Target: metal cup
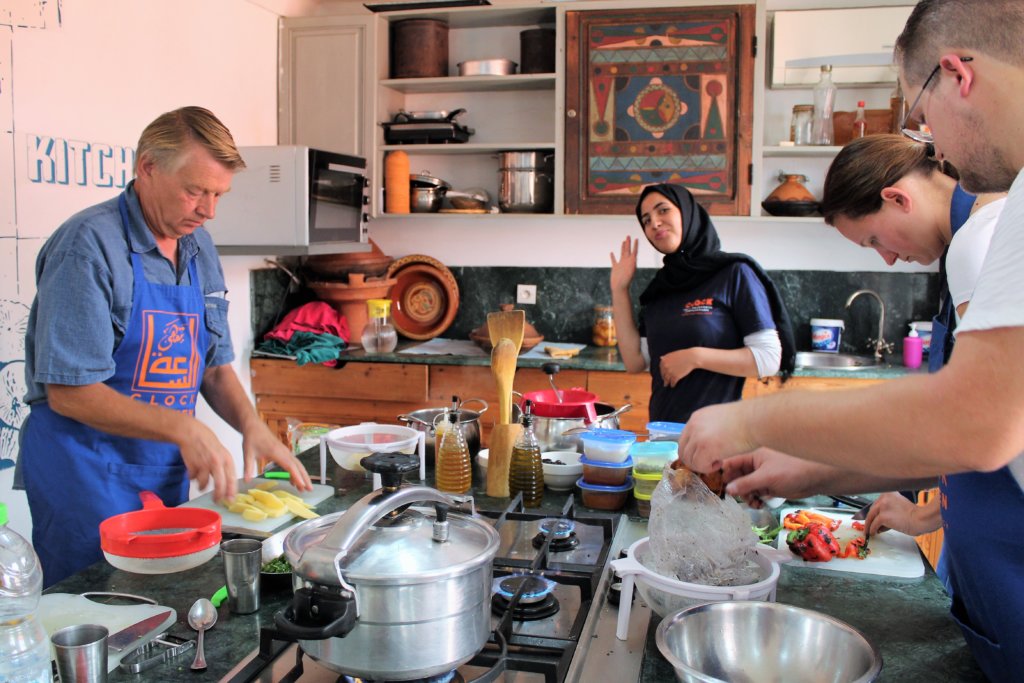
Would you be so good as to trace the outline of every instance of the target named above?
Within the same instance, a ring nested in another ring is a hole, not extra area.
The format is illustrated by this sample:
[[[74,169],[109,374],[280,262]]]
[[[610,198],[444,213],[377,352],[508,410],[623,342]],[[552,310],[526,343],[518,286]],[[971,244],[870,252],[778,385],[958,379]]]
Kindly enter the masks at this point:
[[[69,626],[55,632],[51,637],[51,642],[55,651],[58,671],[62,683],[107,683],[108,651],[108,629],[101,625],[85,624]]]
[[[260,603],[260,571],[262,563],[262,541],[250,539],[233,539],[221,543],[229,607],[230,611],[237,614],[249,614],[258,610]]]

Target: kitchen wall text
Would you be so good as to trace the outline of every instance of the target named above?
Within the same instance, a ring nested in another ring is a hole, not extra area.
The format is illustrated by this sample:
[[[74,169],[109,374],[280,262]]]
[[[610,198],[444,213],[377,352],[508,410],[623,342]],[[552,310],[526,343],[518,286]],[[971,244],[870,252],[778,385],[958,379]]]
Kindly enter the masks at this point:
[[[104,188],[124,188],[134,175],[135,149],[126,147],[43,136],[29,133],[26,137],[28,178],[31,182],[48,184],[90,186]]]

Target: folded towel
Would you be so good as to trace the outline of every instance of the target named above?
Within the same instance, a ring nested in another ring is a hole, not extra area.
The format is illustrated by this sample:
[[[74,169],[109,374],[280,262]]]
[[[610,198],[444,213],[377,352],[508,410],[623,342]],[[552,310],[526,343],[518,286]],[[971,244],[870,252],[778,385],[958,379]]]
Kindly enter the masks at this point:
[[[309,332],[298,331],[292,334],[287,343],[276,339],[268,339],[258,345],[258,350],[283,355],[295,356],[299,366],[311,363],[321,363],[333,368],[337,363],[338,358],[346,345],[344,340],[337,336],[325,333],[316,334]]]
[[[341,338],[346,344],[350,338],[350,332],[346,318],[325,302],[317,301],[307,303],[289,312],[280,323],[264,336],[265,340],[276,340],[286,343],[291,339],[292,335],[298,332],[319,333],[325,333]]]

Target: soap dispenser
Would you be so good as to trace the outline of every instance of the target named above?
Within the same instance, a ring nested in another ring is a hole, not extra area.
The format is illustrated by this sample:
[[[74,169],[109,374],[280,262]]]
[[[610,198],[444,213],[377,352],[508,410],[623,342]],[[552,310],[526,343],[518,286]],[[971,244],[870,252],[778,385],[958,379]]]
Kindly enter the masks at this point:
[[[911,323],[909,335],[903,339],[903,363],[907,368],[914,369],[919,368],[922,362],[923,346],[923,341],[918,334],[915,323]]]

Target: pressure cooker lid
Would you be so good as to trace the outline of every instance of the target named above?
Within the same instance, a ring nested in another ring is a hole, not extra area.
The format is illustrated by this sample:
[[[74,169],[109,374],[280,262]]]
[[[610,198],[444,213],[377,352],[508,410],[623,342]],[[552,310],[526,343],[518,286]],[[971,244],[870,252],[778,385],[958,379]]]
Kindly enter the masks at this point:
[[[448,515],[448,541],[434,541],[433,527],[437,512],[431,507],[410,507],[395,515],[387,515],[368,528],[351,546],[340,564],[346,580],[365,584],[421,581],[435,575],[457,575],[463,570],[490,561],[496,553],[499,540],[498,535],[491,525],[477,518],[454,513]],[[293,567],[299,567],[299,559],[308,548],[322,544],[336,524],[344,523],[344,511],[303,522],[286,537],[284,549]],[[316,582],[338,585],[337,572],[333,566],[313,566],[312,576],[303,576]]]

